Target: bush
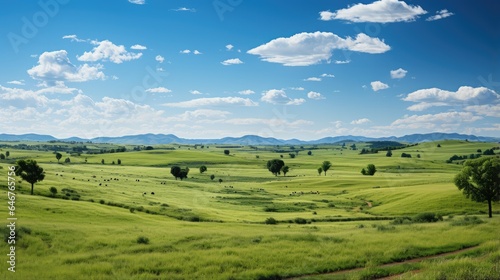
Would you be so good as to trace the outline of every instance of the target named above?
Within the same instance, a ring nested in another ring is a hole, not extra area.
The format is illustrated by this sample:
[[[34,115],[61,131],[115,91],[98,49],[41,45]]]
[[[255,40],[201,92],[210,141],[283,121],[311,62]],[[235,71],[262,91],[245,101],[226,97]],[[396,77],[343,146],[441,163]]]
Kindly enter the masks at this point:
[[[105,202],[102,198],[99,202],[101,204],[105,204]]]
[[[418,214],[412,219],[414,222],[427,223],[433,222],[442,221],[443,219],[441,215],[437,215],[434,213],[426,212],[428,213],[422,213]]]
[[[132,213],[136,212],[135,211],[135,207],[134,209],[133,207],[128,210]]]
[[[465,216],[461,219],[452,221],[451,224],[453,226],[462,226],[475,225],[483,223],[483,221],[477,217],[476,216],[468,217],[470,216]]]
[[[295,223],[300,224],[307,224],[307,220],[303,218],[298,218],[300,217],[294,219],[294,221]]]
[[[265,224],[276,224],[278,223],[277,220],[271,217],[270,217],[265,220]]]
[[[52,195],[54,198],[57,193],[57,188],[53,187],[49,187],[51,188],[49,189],[52,194]]]
[[[144,236],[139,236],[137,239],[137,243],[140,244],[149,244],[149,238]]]
[[[397,217],[397,218],[391,221],[390,223],[394,225],[410,224],[413,223],[412,219],[408,217]]]

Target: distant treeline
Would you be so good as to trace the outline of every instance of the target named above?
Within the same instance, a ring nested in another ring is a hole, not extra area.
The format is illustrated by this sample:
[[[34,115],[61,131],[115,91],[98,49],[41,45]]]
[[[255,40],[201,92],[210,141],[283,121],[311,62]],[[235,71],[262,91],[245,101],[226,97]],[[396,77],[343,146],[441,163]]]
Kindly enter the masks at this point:
[[[360,152],[360,154],[372,154],[377,153],[380,151],[385,151],[401,149],[416,146],[418,145],[418,143],[414,144],[403,144],[398,142],[392,141],[370,141],[366,143],[370,144],[369,145],[369,148],[363,148]]]

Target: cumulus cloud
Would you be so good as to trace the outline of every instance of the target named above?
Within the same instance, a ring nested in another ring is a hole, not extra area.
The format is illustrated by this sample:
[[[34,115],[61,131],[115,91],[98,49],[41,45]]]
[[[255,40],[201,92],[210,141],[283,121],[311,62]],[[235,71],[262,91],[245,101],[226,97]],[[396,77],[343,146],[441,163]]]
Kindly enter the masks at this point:
[[[500,95],[493,90],[483,87],[478,87],[476,88],[468,86],[462,86],[456,91],[449,91],[437,88],[431,88],[418,90],[409,94],[401,100],[412,102],[416,102],[417,104],[410,107],[408,109],[413,111],[425,109],[436,106],[465,106],[495,104],[500,104]]]
[[[129,2],[134,4],[141,5],[145,4],[145,0],[129,0]]]
[[[487,104],[485,105],[474,105],[465,107],[465,110],[468,111],[476,113],[476,114],[485,116],[492,117],[500,118],[500,104]]]
[[[325,97],[320,94],[322,93],[314,92],[315,91],[311,91],[307,93],[307,96],[308,98],[318,100],[325,99]]]
[[[408,71],[401,68],[398,69],[390,71],[391,78],[396,79],[400,79],[405,77]]]
[[[138,53],[128,52],[123,45],[116,45],[107,39],[103,41],[92,41],[92,44],[96,46],[92,50],[91,52],[85,52],[80,56],[76,57],[81,61],[88,61],[93,62],[102,60],[103,61],[110,61],[117,64],[127,61],[138,59],[142,56],[142,53]]]
[[[244,95],[250,95],[256,93],[252,90],[248,89],[247,90],[243,90],[238,92],[239,94]]]
[[[351,62],[350,60],[342,60],[344,61],[340,60],[337,60],[333,62],[336,64],[347,64]]]
[[[193,54],[198,55],[203,54],[197,50],[195,50],[194,49]]]
[[[89,40],[80,39],[76,36],[78,35],[71,34],[73,35],[66,35],[61,38],[65,39],[69,39],[73,42],[86,42]]]
[[[299,105],[304,104],[305,100],[301,98],[297,99],[293,99],[287,96],[285,91],[283,90],[272,89],[267,91],[262,94],[261,101],[273,104],[294,105]]]
[[[194,95],[199,95],[203,94],[203,93],[197,90],[190,90],[189,92]]]
[[[448,11],[449,10],[444,9],[439,11],[438,12],[437,10],[436,15],[431,16],[426,19],[426,21],[433,21],[446,18],[450,16],[455,15],[453,13]]]
[[[184,49],[186,50],[181,50],[180,53],[183,54],[188,54],[192,52],[188,49]]]
[[[132,46],[131,45],[131,49],[138,50],[146,50],[147,48],[146,46],[142,46],[142,45],[137,44]]]
[[[212,98],[200,98],[187,101],[178,102],[174,103],[168,103],[162,105],[170,107],[191,108],[193,107],[212,106],[237,105],[242,106],[257,106],[259,104],[247,98],[235,97],[214,97]]]
[[[305,81],[309,81],[318,82],[322,81],[322,79],[318,77],[310,77],[303,80]]]
[[[6,83],[9,83],[7,84],[21,85],[25,85],[25,81],[23,80],[13,80]]]
[[[146,89],[146,92],[155,93],[168,93],[173,91],[169,89],[164,87],[155,87],[157,88],[152,88]]]
[[[347,50],[372,54],[383,53],[389,51],[391,47],[378,38],[372,38],[363,33],[358,34],[355,38],[348,37],[342,38],[337,35],[330,32],[318,32],[311,33],[299,33],[287,38],[278,38],[250,50],[247,53],[260,56],[263,61],[282,64],[286,66],[307,66],[320,63],[322,61],[329,61],[332,55],[333,50],[337,49],[342,50]]]
[[[332,74],[327,74],[325,73],[320,76],[322,77],[333,78],[336,77]]]
[[[403,118],[395,120],[391,125],[392,127],[401,128],[407,128],[407,126],[410,128],[429,128],[444,123],[454,123],[458,124],[463,123],[469,123],[477,121],[483,118],[475,115],[469,112],[445,112],[443,113],[434,114],[416,115],[406,116]]]
[[[155,58],[156,61],[160,63],[163,63],[165,59],[164,58],[163,56],[159,55],[158,54]]]
[[[374,81],[370,83],[373,91],[377,91],[389,88],[389,86],[387,84],[383,83],[380,81]]]
[[[228,59],[224,61],[223,61],[220,63],[226,66],[231,65],[243,64],[242,63],[244,62],[242,61],[238,58],[233,58],[235,59]]]
[[[410,5],[403,1],[395,0],[380,0],[369,4],[356,4],[344,9],[337,10],[336,12],[324,11],[320,12],[320,19],[325,21],[332,20],[344,20],[354,22],[371,22],[380,23],[403,22],[415,21],[419,16],[428,13],[424,9],[417,5]]]
[[[305,90],[305,88],[301,87],[291,87],[292,90],[296,90],[301,91]]]
[[[231,50],[235,47],[231,44],[229,44],[225,46],[226,48],[226,50],[230,51]]]
[[[84,64],[78,67],[72,64],[67,56],[67,53],[64,49],[59,51],[45,52],[39,57],[38,64],[26,72],[34,79],[43,81],[49,85],[53,85],[56,81],[81,82],[89,81],[91,80],[104,79],[106,75],[101,71],[102,65],[92,66]]]
[[[351,121],[351,124],[356,125],[360,125],[364,124],[369,123],[372,121],[367,118],[362,118],[360,119],[359,119]]]

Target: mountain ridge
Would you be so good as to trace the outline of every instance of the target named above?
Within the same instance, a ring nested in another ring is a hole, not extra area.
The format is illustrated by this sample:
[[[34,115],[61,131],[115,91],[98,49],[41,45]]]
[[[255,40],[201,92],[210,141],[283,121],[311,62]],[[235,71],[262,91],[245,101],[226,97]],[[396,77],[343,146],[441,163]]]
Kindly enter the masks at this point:
[[[326,137],[315,140],[281,139],[270,137],[264,137],[256,135],[246,135],[239,137],[225,137],[217,139],[193,139],[181,138],[173,134],[155,134],[151,133],[145,134],[129,135],[114,137],[97,137],[89,139],[74,137],[59,139],[50,135],[37,134],[33,133],[17,135],[13,134],[0,134],[0,141],[32,141],[43,142],[52,141],[75,142],[84,142],[105,143],[137,145],[179,144],[218,144],[227,145],[231,144],[235,145],[290,145],[313,144],[330,144],[345,141],[365,142],[370,141],[394,141],[412,143],[445,140],[464,140],[484,142],[496,142],[500,141],[500,137],[491,137],[451,133],[434,132],[425,134],[411,134],[398,137],[394,136],[384,137],[375,137],[355,136],[351,135]]]

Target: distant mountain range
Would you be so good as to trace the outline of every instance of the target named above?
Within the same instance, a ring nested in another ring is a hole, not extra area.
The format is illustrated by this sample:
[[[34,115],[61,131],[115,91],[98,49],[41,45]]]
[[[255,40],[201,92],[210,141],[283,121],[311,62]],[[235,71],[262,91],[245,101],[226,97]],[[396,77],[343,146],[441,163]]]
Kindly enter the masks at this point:
[[[0,141],[36,141],[40,142],[55,141],[63,141],[68,142],[72,141],[79,142],[107,143],[120,144],[145,145],[168,144],[174,143],[177,144],[195,144],[248,145],[288,145],[327,144],[352,141],[358,142],[375,141],[392,141],[412,143],[445,140],[464,140],[486,142],[499,142],[500,138],[496,137],[488,137],[450,133],[430,133],[426,134],[415,134],[398,137],[393,136],[387,137],[375,138],[349,135],[345,136],[327,137],[316,140],[306,141],[295,139],[290,139],[286,140],[269,137],[263,137],[255,135],[247,135],[240,137],[226,137],[218,139],[188,139],[180,138],[172,134],[145,134],[116,137],[100,137],[89,139],[85,139],[74,137],[63,139],[59,139],[49,135],[29,134],[18,135],[8,134],[0,134]]]

